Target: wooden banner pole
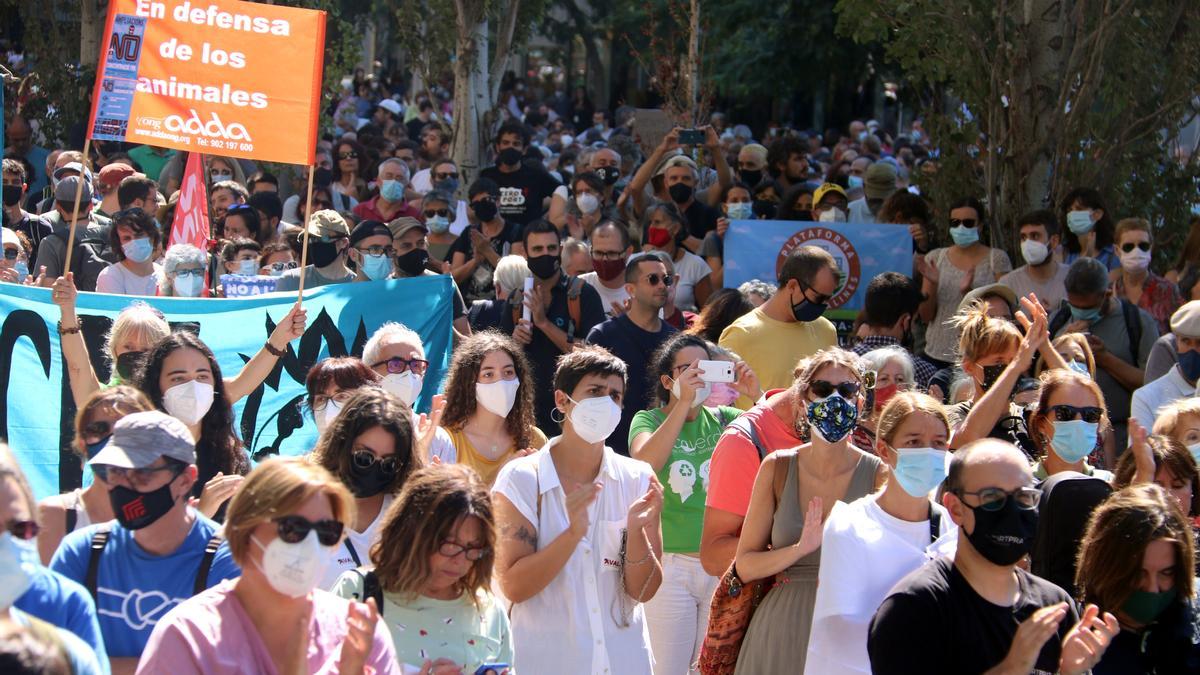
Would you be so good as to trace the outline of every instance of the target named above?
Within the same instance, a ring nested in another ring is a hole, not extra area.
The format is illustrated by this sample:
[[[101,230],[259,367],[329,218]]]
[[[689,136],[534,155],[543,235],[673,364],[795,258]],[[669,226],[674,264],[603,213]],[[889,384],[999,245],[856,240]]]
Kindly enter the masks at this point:
[[[307,254],[309,238],[309,228],[312,222],[312,204],[314,183],[315,165],[310,165],[308,178],[305,217],[302,234],[302,254],[300,264],[300,272],[298,296],[297,302],[301,304],[305,283],[305,276],[307,261]]]
[[[83,184],[90,172],[89,166],[90,162],[90,137],[85,139],[83,151],[83,170],[80,174],[75,195],[69,234],[63,268],[60,275],[65,276],[72,268],[71,258],[76,234],[76,227],[83,188]]]

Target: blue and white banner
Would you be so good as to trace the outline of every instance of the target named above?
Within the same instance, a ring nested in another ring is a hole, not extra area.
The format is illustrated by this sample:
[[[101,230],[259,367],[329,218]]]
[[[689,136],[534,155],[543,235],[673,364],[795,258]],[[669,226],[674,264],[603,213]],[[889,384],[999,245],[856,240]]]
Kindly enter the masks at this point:
[[[377,282],[336,284],[305,291],[304,302],[308,321],[305,335],[292,343],[263,384],[236,405],[237,430],[251,455],[258,459],[272,453],[291,455],[306,453],[315,443],[317,432],[312,418],[301,413],[305,378],[312,365],[328,356],[361,355],[367,339],[386,321],[401,322],[420,334],[430,363],[417,409],[427,410],[447,371],[452,347],[452,279],[446,275]],[[75,409],[64,367],[57,329],[60,314],[47,289],[0,283],[0,416],[0,434],[14,450],[39,499],[78,484],[81,471],[71,448]],[[144,301],[161,310],[173,328],[193,329],[214,352],[224,377],[234,377],[262,346],[276,325],[296,302],[295,294],[276,293],[237,299],[135,298],[129,296],[79,293],[77,311],[96,373],[101,382],[108,381],[112,367],[103,351],[104,340],[115,316],[132,302]]]
[[[827,223],[787,221],[736,220],[731,223],[724,240],[725,287],[733,288],[754,279],[775,283],[784,261],[789,253],[798,246],[811,245],[825,249],[835,258],[842,273],[840,286],[829,303],[829,309],[857,311],[863,308],[866,286],[872,278],[889,270],[912,276],[912,239],[906,225]]]

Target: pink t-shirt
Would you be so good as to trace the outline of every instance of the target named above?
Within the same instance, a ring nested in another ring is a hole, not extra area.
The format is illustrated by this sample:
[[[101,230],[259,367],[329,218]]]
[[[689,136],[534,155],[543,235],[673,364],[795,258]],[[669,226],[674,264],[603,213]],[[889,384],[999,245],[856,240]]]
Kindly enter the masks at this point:
[[[228,580],[178,605],[157,622],[138,665],[137,673],[170,673],[174,675],[221,673],[254,673],[274,675],[278,672],[256,628],[232,591],[237,580]],[[325,591],[315,589],[312,596],[314,605],[310,629],[310,642],[308,652],[308,673],[337,674],[342,643],[347,633],[348,601]],[[385,624],[381,620],[376,626],[373,644],[364,669],[364,674],[401,675],[393,644]]]
[[[716,445],[711,460],[706,506],[735,514],[744,517],[747,512],[755,479],[760,463],[757,449],[749,436],[731,424],[725,430]],[[752,424],[760,442],[768,452],[796,447],[804,442],[794,435],[794,430],[774,413],[766,403],[768,398],[787,390],[776,389],[766,392],[760,400],[740,417]]]

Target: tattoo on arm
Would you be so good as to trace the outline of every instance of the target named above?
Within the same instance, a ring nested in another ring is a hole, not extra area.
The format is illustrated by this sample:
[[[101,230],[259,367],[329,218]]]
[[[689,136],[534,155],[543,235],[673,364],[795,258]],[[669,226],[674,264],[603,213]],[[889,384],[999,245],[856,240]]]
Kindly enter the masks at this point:
[[[528,544],[532,548],[536,550],[537,546],[537,535],[528,528],[523,525],[516,526],[512,525],[504,525],[501,529],[501,534],[506,538]]]

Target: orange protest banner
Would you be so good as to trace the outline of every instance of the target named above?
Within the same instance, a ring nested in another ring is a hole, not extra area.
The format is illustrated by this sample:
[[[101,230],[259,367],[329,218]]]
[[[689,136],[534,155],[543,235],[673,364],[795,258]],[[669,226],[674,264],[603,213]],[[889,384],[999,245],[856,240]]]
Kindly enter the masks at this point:
[[[297,164],[312,164],[318,123],[326,21],[325,12],[232,0],[111,0],[88,128],[88,138],[132,142],[209,154]]]

